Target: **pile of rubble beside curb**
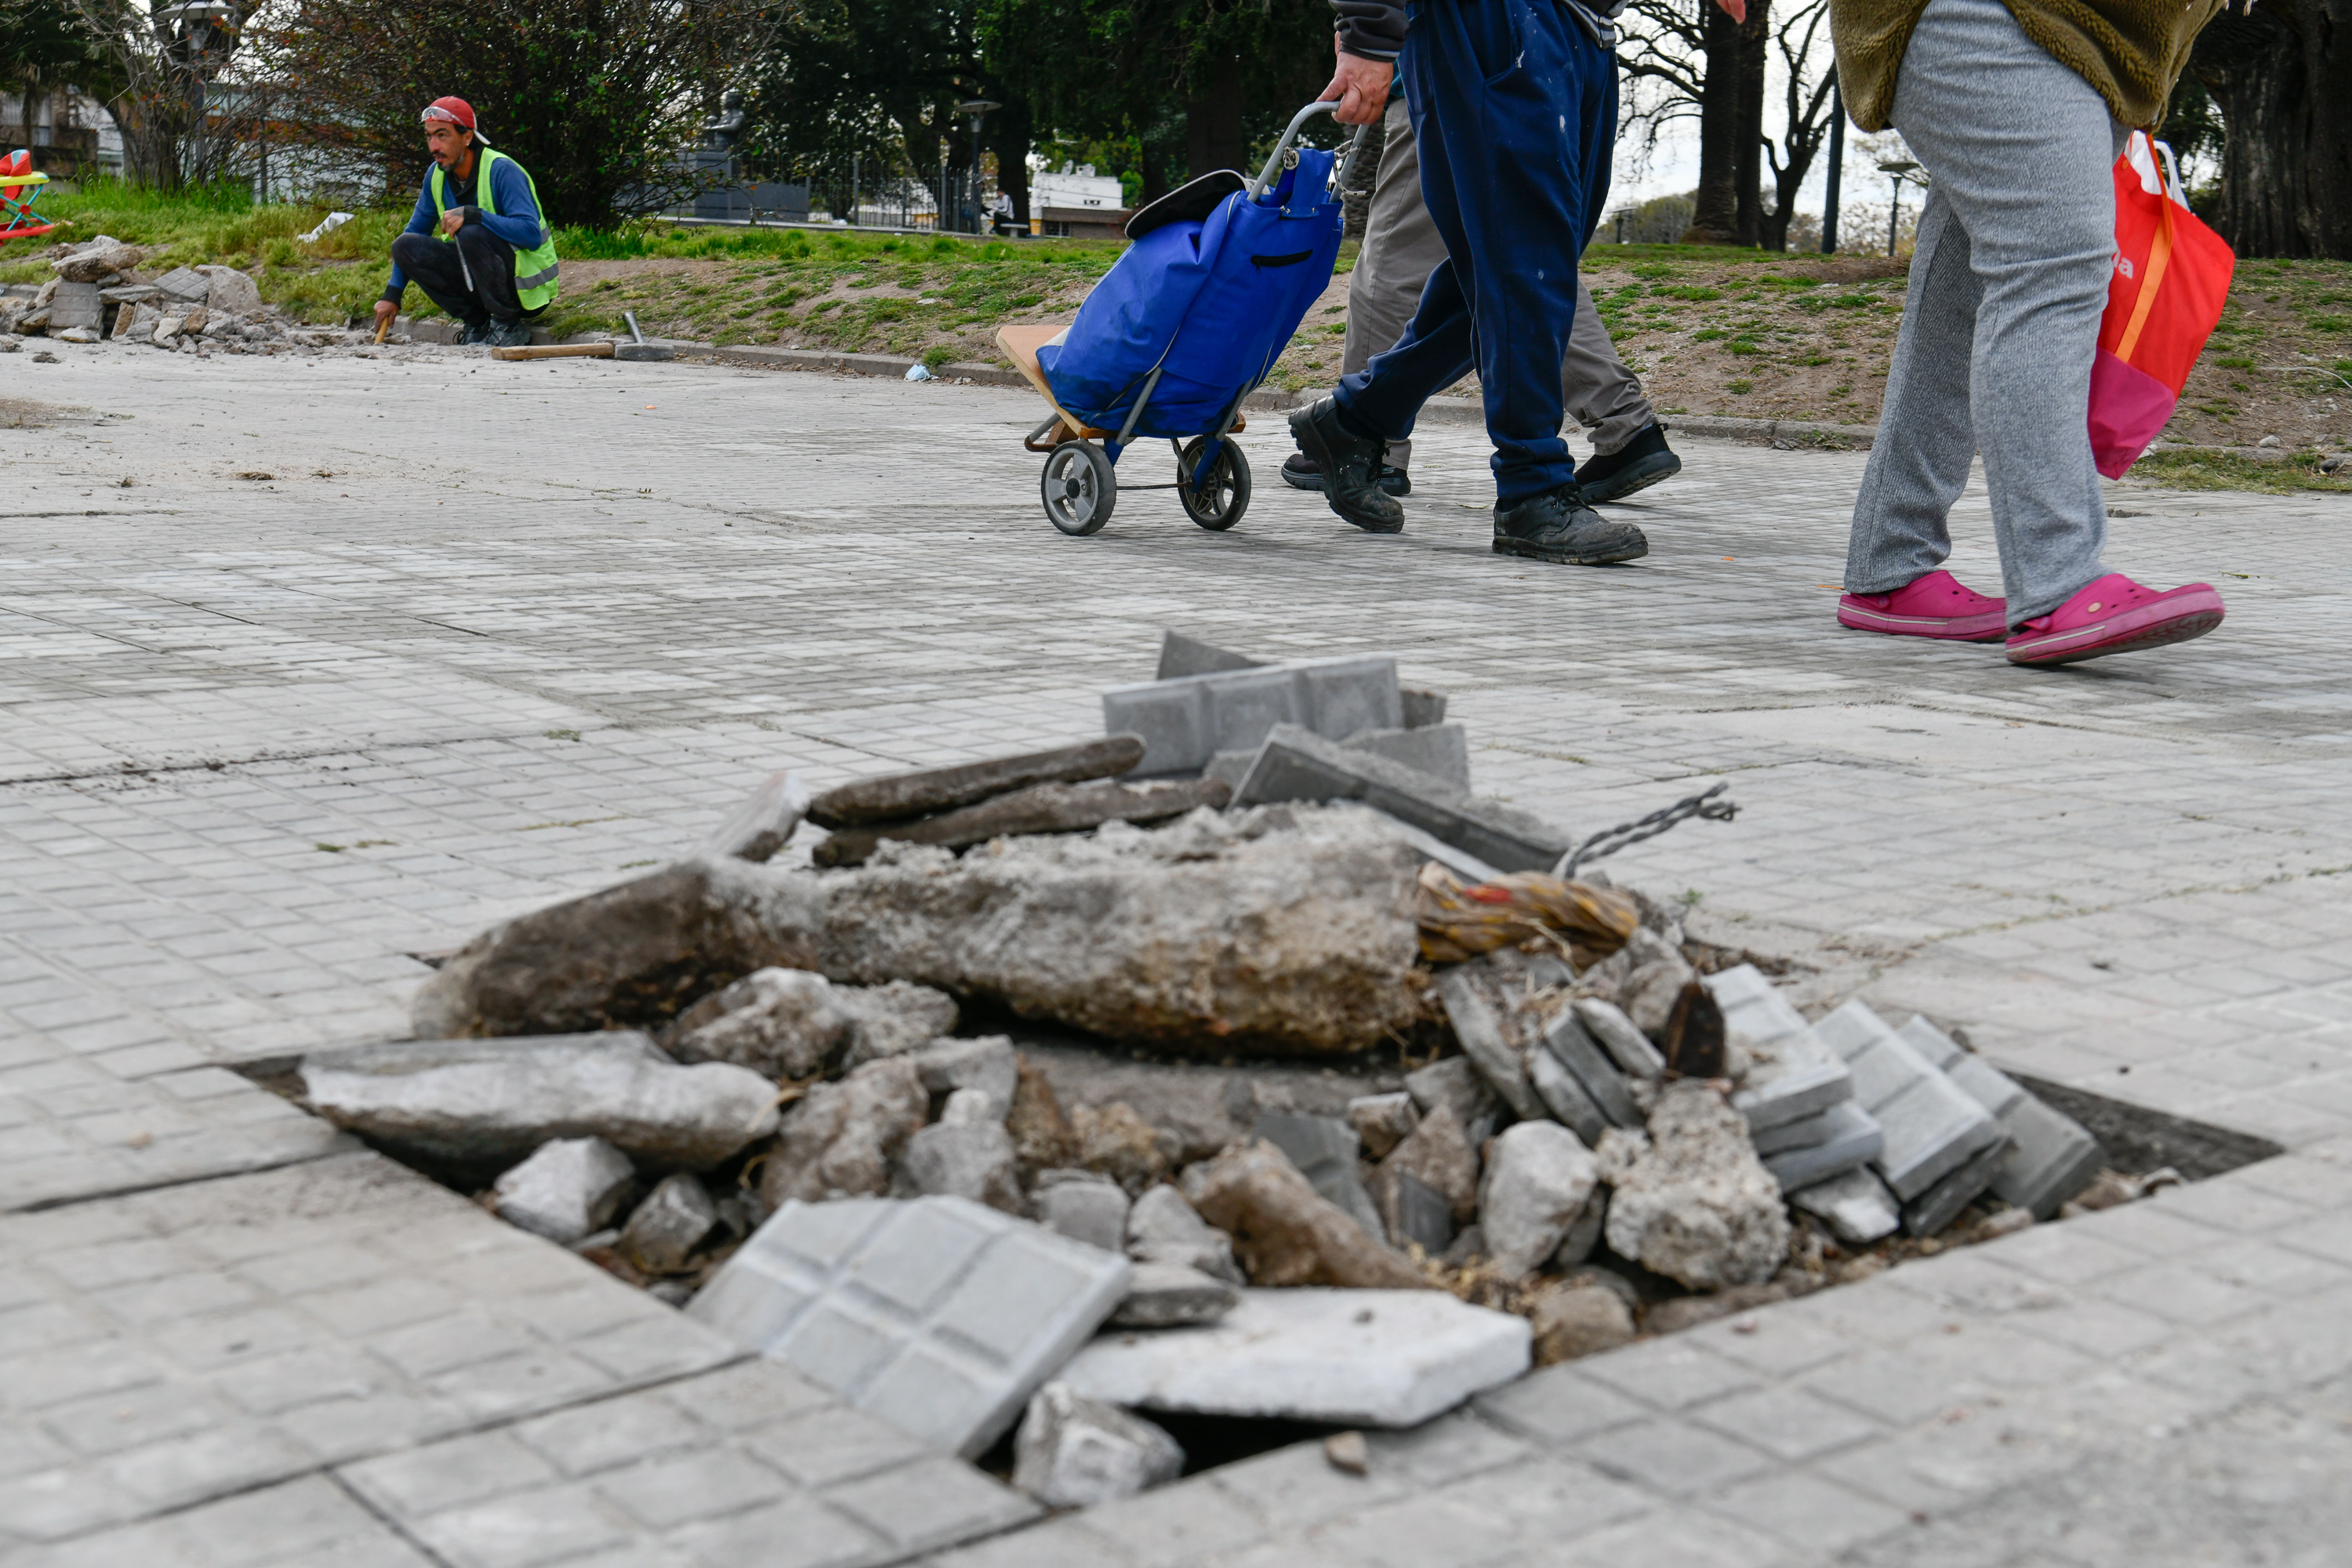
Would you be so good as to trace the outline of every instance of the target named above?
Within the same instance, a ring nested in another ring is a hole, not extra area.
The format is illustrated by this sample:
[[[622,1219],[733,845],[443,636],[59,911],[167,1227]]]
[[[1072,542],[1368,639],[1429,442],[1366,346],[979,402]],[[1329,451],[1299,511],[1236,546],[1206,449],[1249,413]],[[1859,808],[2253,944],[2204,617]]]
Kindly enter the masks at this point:
[[[943,1449],[978,1458],[1012,1430],[1014,1481],[1057,1507],[1121,1497],[1180,1474],[1188,1458],[1146,1412],[1374,1427],[1411,1426],[1528,1370],[1865,1275],[1895,1261],[2138,1194],[2088,1133],[1921,1017],[1894,1029],[1856,999],[1810,1023],[1755,965],[1685,937],[1674,909],[1576,866],[1591,852],[1541,819],[1471,792],[1467,736],[1382,656],[1264,665],[1171,634],[1157,679],[1105,693],[1106,737],[1053,751],[853,783],[815,796],[779,773],[685,862],[487,931],[445,962],[415,1001],[415,1040],[314,1053],[299,1063],[300,1097],[316,1111]],[[827,828],[803,865],[772,863],[805,823]]]

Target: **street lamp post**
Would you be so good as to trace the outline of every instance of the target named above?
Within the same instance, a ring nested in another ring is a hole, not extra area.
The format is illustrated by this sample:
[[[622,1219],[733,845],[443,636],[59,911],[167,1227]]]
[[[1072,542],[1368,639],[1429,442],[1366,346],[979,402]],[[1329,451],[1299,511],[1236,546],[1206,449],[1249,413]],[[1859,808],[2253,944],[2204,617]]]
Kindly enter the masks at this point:
[[[1821,252],[1824,256],[1835,254],[1837,247],[1845,120],[1842,100],[1842,89],[1833,66],[1831,83],[1832,95],[1829,153]]]
[[[1890,219],[1886,253],[1890,258],[1895,255],[1900,206],[1900,192],[1909,174],[1920,167],[1916,162],[1899,160],[1881,163],[1877,168],[1890,175],[1891,195]]]

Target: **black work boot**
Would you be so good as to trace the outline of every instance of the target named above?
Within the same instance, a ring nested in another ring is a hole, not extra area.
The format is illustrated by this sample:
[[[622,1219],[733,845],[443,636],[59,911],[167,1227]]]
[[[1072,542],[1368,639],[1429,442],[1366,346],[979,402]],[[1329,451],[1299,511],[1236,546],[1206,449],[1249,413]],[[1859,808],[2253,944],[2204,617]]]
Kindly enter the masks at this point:
[[[1369,532],[1392,533],[1402,531],[1405,519],[1401,504],[1381,490],[1378,482],[1386,444],[1379,439],[1363,440],[1348,433],[1339,423],[1334,400],[1328,396],[1289,416],[1289,424],[1300,450],[1315,461],[1325,479],[1325,493],[1333,510],[1349,522]]]
[[[1296,489],[1321,492],[1327,489],[1322,470],[1316,461],[1302,452],[1295,452],[1283,464],[1280,474],[1285,483]],[[1412,487],[1408,470],[1395,466],[1383,464],[1379,478],[1380,487],[1384,493],[1397,497],[1410,495]]]
[[[1577,468],[1581,501],[1588,507],[1618,500],[1680,472],[1681,460],[1666,445],[1664,426],[1654,423],[1639,431],[1620,451],[1603,456],[1597,455]]]
[[[1570,483],[1534,496],[1507,509],[1496,509],[1492,552],[1568,564],[1601,565],[1633,560],[1646,554],[1646,538],[1633,524],[1606,520],[1580,501],[1577,484]]]

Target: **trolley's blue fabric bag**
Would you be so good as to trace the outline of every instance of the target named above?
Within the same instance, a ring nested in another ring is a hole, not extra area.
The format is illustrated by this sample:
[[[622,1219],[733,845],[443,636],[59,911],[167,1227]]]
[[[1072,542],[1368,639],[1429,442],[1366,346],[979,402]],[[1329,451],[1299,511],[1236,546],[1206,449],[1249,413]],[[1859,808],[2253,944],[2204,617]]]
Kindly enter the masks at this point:
[[[1341,201],[1328,187],[1335,153],[1301,147],[1297,163],[1256,203],[1242,189],[1227,196],[1202,220],[1177,219],[1141,235],[1094,288],[1061,342],[1040,350],[1039,365],[1062,408],[1096,427],[1119,429],[1154,367],[1162,371],[1136,429],[1138,436],[1183,437],[1217,429],[1230,406],[1261,383],[1329,279],[1341,236]]]

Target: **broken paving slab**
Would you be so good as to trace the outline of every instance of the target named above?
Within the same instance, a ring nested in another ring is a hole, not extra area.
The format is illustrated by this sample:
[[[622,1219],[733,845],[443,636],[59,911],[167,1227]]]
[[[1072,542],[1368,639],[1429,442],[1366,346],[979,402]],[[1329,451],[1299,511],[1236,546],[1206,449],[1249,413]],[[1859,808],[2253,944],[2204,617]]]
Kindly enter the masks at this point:
[[[812,859],[821,867],[847,867],[865,863],[882,841],[892,840],[962,849],[997,837],[1084,831],[1115,821],[1151,824],[1202,807],[1221,808],[1231,799],[1232,787],[1220,778],[1133,784],[1099,781],[1074,784],[1052,783],[1033,785],[936,816],[872,826],[838,828],[815,848]]]
[[[1278,724],[1296,725],[1334,742],[1365,730],[1403,729],[1402,704],[1392,657],[1359,656],[1228,670],[1113,688],[1102,693],[1106,732],[1139,734],[1148,748],[1137,770],[1143,774],[1197,773],[1218,752],[1257,747]]]
[[[1221,1321],[1207,1326],[1108,1333],[1094,1340],[1065,1366],[1059,1378],[1080,1395],[1113,1405],[1230,1416],[1275,1417],[1353,1426],[1410,1427],[1524,1373],[1530,1364],[1530,1329],[1523,1318],[1469,1305],[1439,1291],[1297,1288],[1244,1289],[1239,1305]]]
[[[1376,755],[1440,779],[1455,789],[1466,791],[1472,786],[1466,731],[1461,724],[1436,724],[1414,728],[1362,731],[1341,742],[1345,749]]]
[[[1723,1015],[1727,1030],[1747,1036],[1752,1059],[1750,1069],[1730,1102],[1748,1118],[1751,1131],[1761,1133],[1817,1114],[1854,1097],[1855,1088],[1850,1067],[1751,963],[1700,978]]]
[[[1641,1129],[1647,1121],[1633,1099],[1624,1074],[1586,1027],[1576,1006],[1562,1007],[1546,1026],[1541,1037],[1542,1049],[1568,1069],[1592,1101],[1615,1127]]]
[[[1233,799],[1236,806],[1288,801],[1360,800],[1502,870],[1549,870],[1570,847],[1565,834],[1538,818],[1493,801],[1478,798],[1419,772],[1370,753],[1352,751],[1300,727],[1285,724],[1271,730]]]
[[[730,857],[756,863],[764,863],[789,842],[809,807],[811,795],[797,775],[787,771],[772,773],[753,795],[725,819],[704,842],[698,853],[708,856]]]
[[[1916,1049],[1898,1036],[1858,998],[1822,1019],[1813,1031],[1846,1063],[1853,1077],[1853,1097],[1883,1127],[1886,1147],[1874,1163],[1891,1188],[1906,1203],[1920,1197],[1940,1179],[1967,1164],[2007,1137],[1992,1116]]]
[[[1766,1166],[1785,1192],[1814,1184],[1863,1166],[1882,1154],[1885,1143],[1884,1131],[1869,1113],[1850,1100],[1837,1104],[1819,1114],[1822,1136],[1817,1142],[1760,1154]]]
[[[1789,1194],[1789,1202],[1799,1210],[1824,1220],[1839,1241],[1851,1246],[1865,1246],[1893,1235],[1903,1224],[1898,1202],[1874,1171],[1859,1167]]]
[[[2013,1143],[1992,1179],[1990,1191],[2004,1203],[2032,1211],[2039,1221],[2053,1218],[2062,1205],[2087,1187],[2106,1162],[2105,1150],[2084,1127],[2028,1091],[1981,1058],[1967,1052],[1923,1016],[1915,1016],[1898,1033],[1998,1118]]]
[[[862,1409],[943,1450],[976,1458],[1016,1419],[1028,1398],[1118,1307],[1131,1285],[1129,1260],[959,1197],[929,1197],[908,1201],[862,1199],[783,1205],[734,1254],[688,1307],[688,1314],[740,1344],[792,1365]]]
[[[828,829],[866,826],[952,810],[1012,791],[1046,783],[1076,783],[1121,775],[1133,770],[1145,754],[1143,740],[1113,725],[1105,738],[1034,752],[860,780],[823,792],[808,803],[808,819]]]

